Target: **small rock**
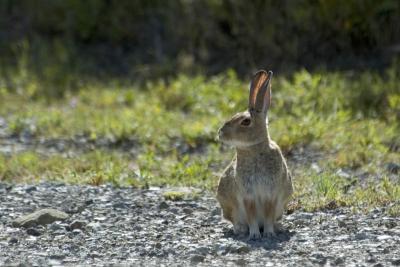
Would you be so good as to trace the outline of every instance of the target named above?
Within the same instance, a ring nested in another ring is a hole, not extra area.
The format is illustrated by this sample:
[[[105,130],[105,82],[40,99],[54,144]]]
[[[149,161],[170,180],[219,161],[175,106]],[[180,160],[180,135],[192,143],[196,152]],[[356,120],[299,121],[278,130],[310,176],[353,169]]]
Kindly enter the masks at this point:
[[[390,239],[392,239],[392,236],[386,235],[381,235],[376,238],[380,241],[384,241]]]
[[[210,252],[209,248],[202,246],[203,247],[199,247],[196,249],[196,253],[200,254],[201,255],[205,255],[209,254],[209,250]]]
[[[396,259],[395,259],[391,261],[392,265],[396,266],[400,266],[400,258]]]
[[[64,230],[65,228],[65,226],[60,224],[61,223],[55,222],[51,223],[48,227],[48,229],[52,230],[50,231],[55,231]]]
[[[236,265],[241,266],[247,266],[248,265],[246,260],[241,258],[241,259],[236,260]]]
[[[159,205],[159,209],[168,209],[169,207],[169,205],[164,201],[162,201]]]
[[[205,257],[206,256],[200,255],[193,255],[190,260],[192,264],[193,263],[199,263],[204,261]]]
[[[301,219],[308,220],[312,219],[314,215],[312,213],[304,212],[300,212],[296,214],[294,214],[294,217],[297,219]]]
[[[92,222],[88,224],[87,223],[87,227],[92,228],[90,229],[96,230],[101,228],[101,224],[97,222]]]
[[[118,209],[125,209],[127,208],[127,204],[122,202],[118,202],[118,203],[113,204],[113,208]]]
[[[363,233],[358,233],[354,236],[356,240],[363,240],[368,238],[368,235],[366,233],[362,232]]]
[[[338,226],[341,227],[346,227],[346,223],[342,220],[339,220],[338,218],[337,223],[338,221]]]
[[[13,221],[12,224],[15,227],[25,227],[27,228],[36,225],[44,225],[49,224],[55,221],[61,221],[67,219],[69,216],[65,213],[61,211],[53,209],[42,209],[27,215],[18,218]]]
[[[69,226],[70,230],[81,229],[83,229],[85,225],[85,223],[81,221],[76,220],[72,222]]]
[[[221,208],[217,207],[218,208],[214,208],[211,212],[211,216],[220,216],[221,214]]]
[[[49,258],[53,260],[61,260],[65,258],[66,256],[63,254],[51,254]]]
[[[28,187],[24,190],[28,193],[30,193],[37,190],[38,189],[34,186],[30,186]]]
[[[85,205],[90,205],[94,203],[93,199],[89,199],[85,201]]]
[[[344,261],[343,257],[339,257],[335,259],[334,262],[335,265],[339,265],[344,264],[345,260]]]
[[[134,225],[136,226],[133,226],[132,230],[139,232],[143,230],[143,227],[139,225]]]
[[[369,263],[376,263],[376,261],[375,257],[371,256],[369,256],[368,258],[367,256],[366,262]]]
[[[93,252],[89,254],[90,257],[95,258],[100,258],[101,256],[102,255],[96,252]]]
[[[250,247],[246,246],[241,246],[236,249],[236,253],[241,254],[245,254],[250,252],[251,251]]]
[[[74,235],[78,235],[82,233],[82,230],[80,229],[73,229],[72,232]]]
[[[341,169],[340,169],[336,172],[336,176],[337,175],[342,178],[350,178],[351,175],[350,174],[346,172]]]
[[[28,228],[26,232],[27,232],[28,235],[35,236],[40,236],[42,233],[36,229],[34,228]]]
[[[320,167],[317,163],[312,163],[311,165],[311,169],[312,169],[317,173],[321,173],[322,171]]]
[[[183,208],[183,212],[186,214],[192,214],[193,212],[193,210],[188,208]]]
[[[9,244],[14,244],[18,243],[18,239],[14,237],[11,237],[8,241]]]
[[[386,167],[388,171],[394,174],[395,174],[399,173],[400,169],[400,164],[395,163],[391,162],[392,163],[388,163]]]
[[[321,265],[325,265],[327,261],[327,257],[324,255],[320,253],[314,253],[311,255],[311,259],[315,262],[316,262]]]

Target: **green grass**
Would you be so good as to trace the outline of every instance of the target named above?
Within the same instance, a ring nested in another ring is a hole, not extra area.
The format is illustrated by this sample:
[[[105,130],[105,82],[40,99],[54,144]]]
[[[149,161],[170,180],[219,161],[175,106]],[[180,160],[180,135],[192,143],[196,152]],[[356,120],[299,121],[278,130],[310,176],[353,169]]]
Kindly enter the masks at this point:
[[[239,80],[232,71],[212,78],[179,76],[170,82],[152,81],[143,86],[124,86],[116,80],[108,84],[86,83],[75,93],[67,93],[60,99],[40,97],[41,81],[20,76],[22,87],[16,91],[10,91],[0,80],[0,116],[7,121],[7,134],[11,136],[28,135],[35,139],[73,139],[85,137],[89,142],[106,139],[118,144],[133,140],[138,144],[137,154],[132,155],[117,149],[99,149],[72,154],[48,154],[33,150],[18,153],[0,155],[0,179],[5,181],[28,182],[51,180],[72,183],[98,184],[110,182],[118,186],[181,185],[214,189],[218,180],[217,175],[231,159],[234,150],[222,148],[214,139],[218,127],[233,114],[246,108],[248,82]],[[296,192],[294,197],[297,206],[309,210],[328,208],[334,206],[372,207],[398,203],[389,210],[393,214],[399,214],[400,186],[400,176],[387,171],[386,165],[391,162],[400,164],[400,76],[400,67],[395,65],[381,74],[369,72],[359,74],[335,73],[310,73],[302,70],[289,77],[275,76],[273,83],[273,102],[269,117],[271,135],[287,155],[294,174]],[[322,153],[323,157],[309,160],[304,153],[305,163],[299,164],[291,157],[293,151],[299,151],[303,146]],[[311,162],[321,167],[321,174],[310,171]],[[345,179],[337,174],[338,170],[346,170],[351,176]],[[365,178],[356,178],[357,173],[363,173]]]

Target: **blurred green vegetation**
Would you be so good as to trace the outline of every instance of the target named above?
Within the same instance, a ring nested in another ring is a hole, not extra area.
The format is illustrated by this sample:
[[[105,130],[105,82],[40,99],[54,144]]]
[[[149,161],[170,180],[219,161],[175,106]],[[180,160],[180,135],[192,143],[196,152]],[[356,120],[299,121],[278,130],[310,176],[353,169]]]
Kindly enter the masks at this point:
[[[90,1],[68,0],[2,0],[0,4],[0,73],[9,88],[16,90],[22,86],[14,81],[15,74],[32,75],[42,82],[42,92],[52,96],[62,95],[64,91],[79,88],[81,83],[91,78],[107,80],[111,76],[126,77],[136,82],[165,76],[175,77],[181,73],[190,74],[217,74],[232,68],[241,76],[250,74],[260,66],[277,71],[290,73],[304,67],[309,70],[322,69],[332,70],[379,68],[390,65],[393,58],[398,56],[400,39],[400,2],[396,0],[377,1],[373,0],[278,1],[266,0],[245,1],[219,0],[192,1],[180,0],[173,1],[153,0],[130,1],[126,0],[102,0]],[[21,74],[21,68],[27,72]]]

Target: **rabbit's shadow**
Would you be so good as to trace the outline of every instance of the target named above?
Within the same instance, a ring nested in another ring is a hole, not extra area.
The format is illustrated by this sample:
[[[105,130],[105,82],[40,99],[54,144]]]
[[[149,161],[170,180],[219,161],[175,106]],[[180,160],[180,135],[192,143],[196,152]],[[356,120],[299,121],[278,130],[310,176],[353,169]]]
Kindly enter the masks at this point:
[[[229,228],[230,229],[225,229],[224,233],[223,233],[225,238],[229,238],[246,243],[247,244],[252,247],[257,248],[263,248],[266,250],[276,250],[281,248],[285,243],[289,242],[292,237],[296,234],[296,232],[287,230],[288,229],[281,229],[280,231],[276,232],[276,236],[270,237],[266,237],[261,239],[255,240],[249,240],[247,236],[243,235],[238,235],[234,234],[233,229]]]

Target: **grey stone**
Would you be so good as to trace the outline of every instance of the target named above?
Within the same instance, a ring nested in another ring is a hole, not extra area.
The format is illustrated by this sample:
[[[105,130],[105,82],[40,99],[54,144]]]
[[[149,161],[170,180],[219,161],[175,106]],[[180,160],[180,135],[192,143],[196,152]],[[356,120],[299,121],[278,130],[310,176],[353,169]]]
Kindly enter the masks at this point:
[[[388,163],[386,167],[388,171],[394,174],[395,174],[399,173],[400,169],[400,164],[399,164],[392,162],[390,163]]]
[[[87,227],[93,229],[93,230],[97,230],[101,228],[101,224],[97,222],[92,222],[88,224],[87,223]]]
[[[339,257],[335,259],[334,262],[335,265],[341,265],[345,263],[345,259],[343,257]]]
[[[34,228],[28,228],[26,232],[27,232],[28,235],[35,236],[39,236],[43,233],[42,232]]]
[[[163,201],[159,204],[159,208],[162,209],[168,209],[169,207],[169,205],[164,201]]]
[[[341,169],[340,169],[336,172],[336,176],[337,175],[340,177],[345,178],[349,178],[352,176],[347,172],[346,172]]]
[[[346,227],[347,226],[345,221],[343,219],[339,219],[338,217],[337,222],[339,227]]]
[[[72,222],[69,226],[70,229],[72,230],[79,229],[83,229],[85,225],[85,222],[76,220]]]
[[[189,208],[183,208],[183,212],[186,214],[192,214],[193,212],[193,210]]]
[[[248,246],[240,246],[234,250],[236,251],[234,252],[241,254],[245,254],[250,252],[251,250],[252,249]]]
[[[197,254],[204,255],[205,255],[209,254],[210,250],[208,247],[201,246],[199,247],[195,250]]]
[[[18,218],[13,221],[12,223],[14,227],[30,227],[36,225],[44,225],[49,224],[55,221],[61,221],[66,219],[70,216],[69,215],[61,211],[53,209],[42,209],[27,215]]]
[[[9,237],[8,243],[10,244],[14,244],[18,243],[18,239],[15,237],[11,237],[10,239]]]
[[[396,259],[393,259],[391,262],[392,265],[396,266],[400,266],[400,258]]]
[[[306,212],[300,212],[296,214],[293,214],[293,216],[295,219],[310,220],[312,219],[314,215],[312,213]]]
[[[67,224],[62,224],[58,221],[54,222],[48,225],[48,229],[52,231],[58,231],[62,230],[62,231],[66,230]]]
[[[365,232],[360,232],[362,233],[358,233],[353,237],[357,240],[362,240],[367,239],[369,238],[369,234],[368,236]]]
[[[215,217],[213,216],[220,216],[221,214],[221,208],[217,207],[212,210],[211,215],[211,216]]]
[[[394,238],[392,236],[388,235],[381,235],[377,237],[378,242],[379,241],[383,241],[388,240]]]
[[[199,263],[204,261],[205,260],[205,256],[201,255],[193,255],[190,259],[191,262],[194,263]]]
[[[82,233],[82,230],[80,229],[73,229],[72,232],[74,235],[78,235]]]

